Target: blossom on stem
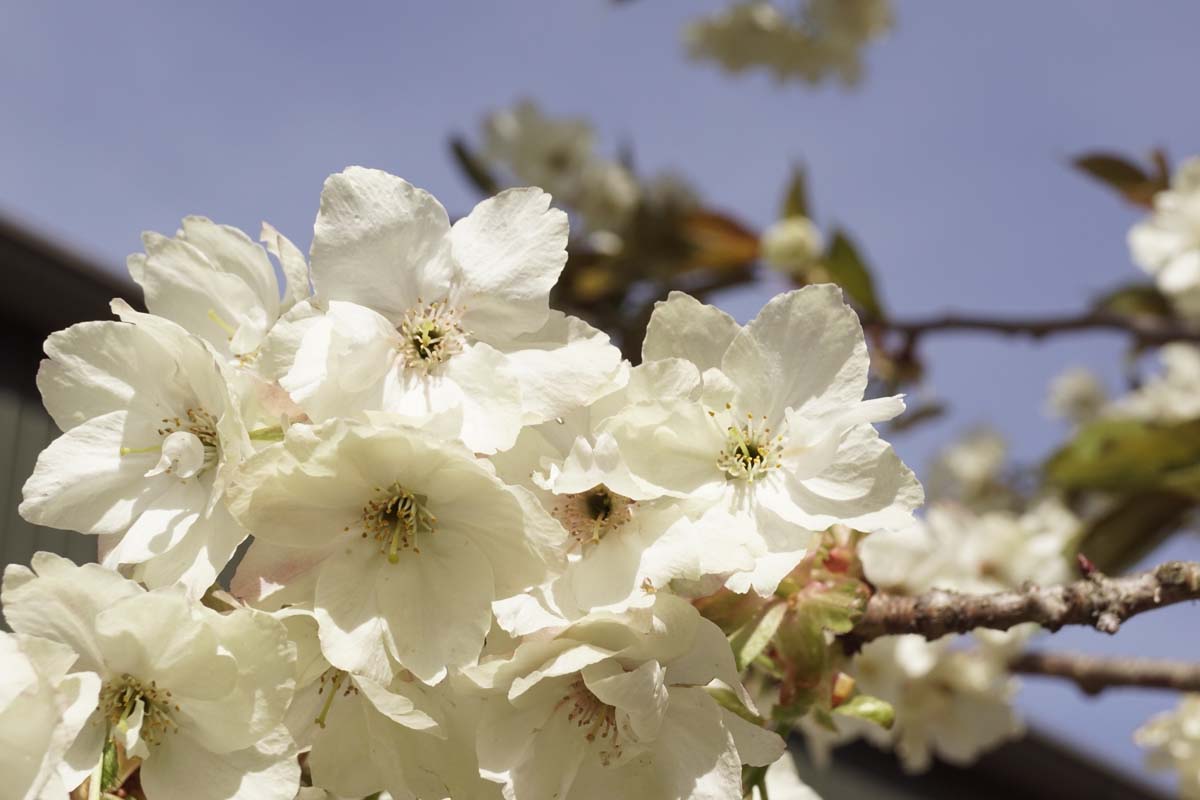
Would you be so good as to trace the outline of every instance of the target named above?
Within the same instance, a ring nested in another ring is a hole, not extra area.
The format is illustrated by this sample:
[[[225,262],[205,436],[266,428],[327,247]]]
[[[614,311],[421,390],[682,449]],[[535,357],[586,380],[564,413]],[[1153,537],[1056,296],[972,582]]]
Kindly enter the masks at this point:
[[[71,790],[93,771],[110,739],[127,754],[141,759],[141,786],[150,800],[184,796],[201,800],[291,800],[300,782],[294,744],[280,724],[294,691],[295,647],[288,640],[284,626],[263,612],[243,608],[222,615],[190,600],[176,588],[148,590],[96,564],[79,566],[51,553],[36,553],[30,569],[16,565],[6,567],[1,595],[8,623],[20,634],[44,638],[69,648],[74,657],[71,669],[99,676],[101,687],[89,710],[90,716],[58,767],[62,784]]]
[[[104,536],[102,561],[106,566],[135,565],[138,578],[155,587],[181,583],[197,598],[211,585],[246,535],[224,508],[223,497],[236,466],[252,446],[222,366],[203,342],[166,319],[135,312],[120,300],[112,303],[122,322],[83,322],[50,336],[45,345],[47,355],[37,376],[45,407],[64,433],[39,455],[32,477],[24,484],[20,514],[32,523]]]

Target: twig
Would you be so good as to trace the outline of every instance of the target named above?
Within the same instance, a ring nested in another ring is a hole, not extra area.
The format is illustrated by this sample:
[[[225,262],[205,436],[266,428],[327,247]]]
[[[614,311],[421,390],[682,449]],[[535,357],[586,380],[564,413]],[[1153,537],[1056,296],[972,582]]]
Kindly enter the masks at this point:
[[[1107,688],[1119,686],[1158,688],[1189,692],[1200,692],[1200,663],[1141,658],[1100,657],[1076,653],[1025,652],[1008,665],[1013,672],[1066,678],[1076,683],[1086,694],[1096,695]]]
[[[940,590],[909,596],[880,593],[871,597],[863,617],[849,635],[853,640],[868,641],[883,635],[914,633],[932,640],[951,633],[965,633],[978,628],[1005,630],[1025,622],[1034,622],[1052,631],[1067,625],[1087,625],[1109,634],[1115,633],[1123,621],[1142,612],[1189,600],[1200,599],[1200,562],[1167,562],[1150,571],[1125,577],[1110,578],[1098,573],[1065,586],[1045,587],[1030,586],[1015,591],[976,595]]]
[[[1154,345],[1177,341],[1200,342],[1200,329],[1174,322],[1145,317],[1129,316],[1103,312],[1091,311],[1075,315],[1056,315],[1040,317],[1016,317],[952,314],[905,320],[874,321],[870,323],[881,331],[897,333],[903,336],[909,345],[926,333],[948,331],[970,331],[989,332],[1012,336],[1024,336],[1036,339],[1058,334],[1096,330],[1112,330],[1126,333],[1142,343]]]

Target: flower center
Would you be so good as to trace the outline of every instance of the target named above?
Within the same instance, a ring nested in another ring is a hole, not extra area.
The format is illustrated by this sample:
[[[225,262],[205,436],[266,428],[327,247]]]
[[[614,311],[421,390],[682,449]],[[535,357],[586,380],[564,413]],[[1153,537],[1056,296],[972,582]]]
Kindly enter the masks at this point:
[[[140,448],[121,447],[120,452],[121,456],[148,453],[164,453],[164,459],[152,473],[178,474],[179,478],[189,478],[200,474],[217,465],[220,458],[220,439],[215,416],[202,407],[187,408],[183,418],[177,417],[162,418],[156,432],[163,439],[159,444]],[[201,456],[182,459],[187,463],[180,463],[180,452],[172,446],[173,442],[169,440],[173,434],[188,433],[200,442]]]
[[[780,467],[779,454],[783,440],[781,435],[772,436],[770,428],[766,426],[766,416],[756,421],[752,414],[747,414],[747,422],[731,424],[726,430],[726,445],[717,457],[717,466],[727,473],[728,479],[741,479],[751,483],[773,468]]]
[[[426,304],[418,298],[418,306],[408,309],[398,328],[401,340],[401,351],[408,367],[427,374],[434,368],[462,350],[466,341],[466,334],[461,323],[463,308],[453,308],[445,301],[436,301]]]
[[[347,672],[331,667],[321,674],[319,679],[320,685],[317,695],[324,695],[324,700],[320,711],[314,722],[323,730],[326,726],[326,718],[340,689],[343,697],[358,693],[358,687],[351,681],[347,681]],[[346,688],[342,689],[344,683]]]
[[[425,496],[408,491],[397,482],[386,488],[376,487],[375,491],[381,495],[364,506],[362,514],[362,538],[373,537],[379,544],[380,553],[386,555],[390,563],[398,563],[400,550],[411,550],[419,555],[418,534],[432,534],[436,527],[436,517],[427,510]]]
[[[551,512],[563,525],[574,539],[582,546],[594,545],[610,532],[622,526],[632,518],[636,502],[607,488],[602,484],[584,492],[561,495]]]
[[[143,713],[140,734],[140,739],[148,744],[157,744],[165,733],[176,731],[178,726],[169,713],[180,709],[173,702],[171,692],[158,687],[154,680],[147,685],[126,673],[119,678],[105,684],[100,693],[99,705],[111,729],[125,725],[140,703]]]
[[[567,707],[567,719],[585,732],[585,738],[590,744],[600,740],[602,745],[598,755],[603,766],[608,766],[614,758],[620,758],[622,746],[619,737],[619,729],[616,719],[616,708],[604,703],[587,688],[582,678],[578,678],[568,686],[566,692],[555,707],[555,712]]]

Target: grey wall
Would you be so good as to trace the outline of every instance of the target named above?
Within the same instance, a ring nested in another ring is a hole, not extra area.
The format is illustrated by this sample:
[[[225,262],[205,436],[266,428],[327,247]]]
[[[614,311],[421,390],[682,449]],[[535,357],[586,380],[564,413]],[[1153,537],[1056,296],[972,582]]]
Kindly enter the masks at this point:
[[[18,563],[27,564],[35,550],[47,550],[62,554],[77,562],[95,560],[96,538],[81,534],[44,528],[30,524],[20,517],[17,510],[21,499],[21,486],[31,473],[39,452],[58,435],[58,429],[43,409],[39,400],[10,385],[0,387],[0,525],[0,564]]]

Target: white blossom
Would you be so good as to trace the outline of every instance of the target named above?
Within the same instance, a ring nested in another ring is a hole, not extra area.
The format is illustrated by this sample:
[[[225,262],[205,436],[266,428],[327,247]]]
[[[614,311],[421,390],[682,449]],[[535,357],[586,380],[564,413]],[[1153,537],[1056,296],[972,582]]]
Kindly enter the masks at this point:
[[[512,189],[485,201],[451,227],[446,211],[430,194],[381,171],[352,168],[327,180],[315,229],[311,266],[316,305],[325,311],[298,328],[293,361],[278,381],[316,422],[376,409],[423,421],[440,414],[455,417],[460,438],[474,451],[491,452],[511,446],[522,425],[545,421],[591,400],[619,367],[620,357],[604,335],[583,322],[549,310],[547,297],[566,261],[567,217],[549,206],[550,197],[537,189]]]
[[[1182,800],[1200,800],[1200,695],[1185,695],[1174,710],[1157,714],[1135,732],[1135,740],[1138,745],[1148,749],[1147,764],[1151,769],[1176,771],[1178,778],[1179,795]]]
[[[1002,742],[1019,736],[1024,730],[1011,705],[1017,684],[1008,674],[1002,656],[988,649],[956,650],[949,636],[930,643],[918,635],[886,636],[866,644],[855,659],[852,670],[861,691],[892,703],[897,717],[891,731],[872,724],[858,725],[860,732],[872,742],[893,747],[907,771],[927,770],[934,754],[953,764],[966,764]]]
[[[803,276],[819,257],[824,247],[822,234],[812,220],[803,216],[790,216],[771,225],[761,236],[762,259],[771,267],[786,274]]]
[[[1154,196],[1154,211],[1150,217],[1134,225],[1129,232],[1128,241],[1133,261],[1154,277],[1159,288],[1170,297],[1185,314],[1194,315],[1200,311],[1200,157],[1193,157],[1181,164],[1172,177],[1170,187]]]
[[[30,568],[9,564],[4,573],[2,598],[8,623],[20,634],[48,639],[73,650],[73,670],[97,674],[102,684],[87,721],[58,770],[64,786],[74,788],[93,771],[110,736],[128,755],[141,757],[141,784],[150,800],[184,796],[206,800],[291,800],[299,784],[294,744],[280,724],[294,691],[295,648],[288,640],[283,625],[262,612],[241,608],[223,616],[190,600],[178,588],[147,590],[98,565],[77,566],[51,553],[37,553]]]
[[[48,639],[0,631],[0,770],[6,796],[20,800],[67,795],[67,790],[58,774],[58,767],[96,705],[100,684],[99,676],[90,672],[71,672],[76,656],[69,647]]]
[[[222,499],[235,467],[252,447],[223,368],[203,342],[164,318],[137,313],[118,300],[113,303],[123,322],[83,322],[50,336],[37,380],[46,408],[63,432],[39,457],[33,473],[24,486],[20,514],[32,523],[104,536],[102,560],[105,566],[136,565],[139,578],[156,587],[180,582],[197,598],[210,586],[246,535],[225,509]]]
[[[600,427],[616,441],[624,464],[639,481],[685,501],[695,515],[718,514],[739,550],[749,540],[756,567],[731,575],[728,585],[737,592],[753,589],[767,595],[806,552],[813,532],[841,522],[864,530],[904,527],[923,497],[917,480],[870,424],[895,417],[904,407],[899,396],[863,401],[869,361],[858,318],[832,286],[811,286],[773,298],[745,328],[724,313],[677,292],[654,309],[643,348],[645,362],[675,360],[675,368],[663,371],[670,379],[653,400],[631,404]]]
[[[782,755],[782,739],[722,708],[702,687],[715,680],[741,689],[730,650],[723,634],[684,601],[664,593],[652,609],[624,615],[601,614],[578,621],[551,638],[532,639],[521,644],[511,657],[485,661],[467,674],[496,695],[487,701],[477,736],[481,774],[503,786],[506,800],[537,800],[550,797],[572,800],[624,797],[663,800],[741,797],[741,764],[768,765]]]
[[[973,429],[939,451],[928,469],[927,494],[934,499],[952,499],[977,508],[986,508],[1007,504],[1009,499],[1002,480],[1002,472],[1008,453],[1008,445],[1000,433],[989,427],[983,426]]]
[[[1048,497],[1021,514],[1000,510],[977,513],[955,503],[939,503],[929,506],[923,519],[907,529],[875,533],[865,538],[859,550],[866,575],[880,589],[914,595],[934,588],[978,594],[1015,589],[1026,583],[1048,586],[1062,584],[1074,578],[1069,549],[1081,526],[1080,520],[1058,500]]]
[[[414,429],[353,424],[335,420],[318,427],[292,426],[284,442],[247,460],[239,483],[231,489],[230,507],[241,522],[255,534],[255,542],[235,578],[234,591],[258,599],[285,585],[312,606],[319,625],[322,650],[331,664],[388,686],[400,666],[431,685],[441,681],[449,668],[475,663],[489,628],[492,602],[540,584],[548,578],[562,532],[531,498],[527,503],[466,450]]]
[[[755,67],[767,68],[778,80],[796,78],[815,83],[835,74],[844,84],[853,85],[862,77],[861,50],[865,44],[885,34],[892,24],[889,0],[807,0],[792,14],[779,8],[779,4],[763,0],[742,0],[722,12],[700,20],[689,26],[685,36],[691,56],[714,60],[727,70],[736,73]]]
[[[520,183],[540,187],[579,212],[591,232],[619,232],[627,225],[641,198],[641,189],[635,176],[622,164],[602,158],[595,151],[595,135],[587,121],[579,118],[546,116],[533,102],[523,101],[515,106],[490,115],[485,124],[485,155],[493,161],[504,164]]]
[[[244,363],[251,362],[270,329],[280,315],[309,295],[307,263],[302,253],[269,224],[263,224],[262,239],[280,264],[287,283],[282,297],[274,269],[263,248],[238,229],[214,223],[204,217],[192,216],[185,218],[175,238],[149,232],[143,234],[144,254],[133,254],[126,260],[130,274],[143,290],[147,308],[153,314],[169,319],[206,341],[222,356]]]
[[[1104,411],[1108,401],[1107,392],[1098,377],[1091,371],[1082,367],[1076,367],[1067,370],[1058,375],[1051,384],[1047,405],[1051,414],[1076,424],[1082,424],[1092,421]]]
[[[1182,343],[1172,343],[1161,347],[1158,356],[1163,370],[1147,380],[1141,387],[1125,396],[1114,401],[1106,411],[1106,415],[1169,423],[1187,421],[1200,417],[1200,349],[1194,345]]]
[[[627,469],[614,437],[601,431],[607,420],[632,404],[656,402],[678,381],[689,380],[684,363],[673,359],[646,363],[628,372],[628,383],[588,407],[542,425],[525,428],[513,449],[491,458],[500,476],[511,483],[525,485],[563,528],[568,544],[568,562],[562,574],[540,592],[516,597],[495,607],[501,624],[511,632],[521,634],[601,610],[617,612],[654,603],[654,593],[677,580],[695,581],[711,574],[753,569],[755,541],[730,516],[714,512],[699,520],[692,520],[679,500],[640,480]]]
[[[476,696],[452,690],[460,681],[446,681],[436,688],[428,687],[403,670],[386,685],[332,666],[320,653],[316,620],[309,612],[291,609],[279,612],[299,650],[296,696],[285,722],[293,738],[309,752],[307,763],[314,783],[337,797],[359,798],[382,791],[398,797],[484,797],[496,792],[496,786],[480,778],[474,751],[474,736],[481,700]]]

